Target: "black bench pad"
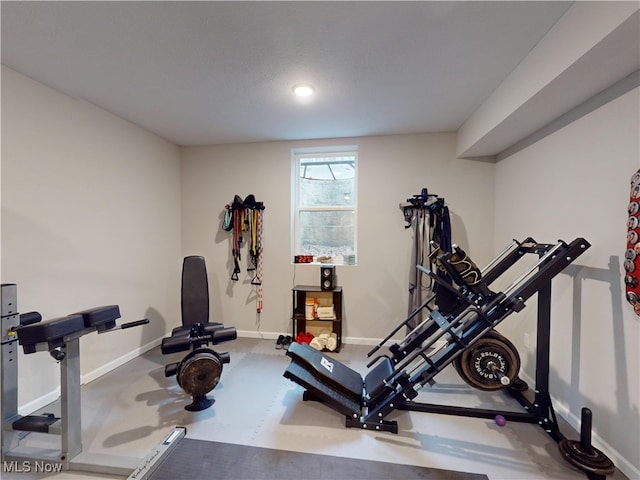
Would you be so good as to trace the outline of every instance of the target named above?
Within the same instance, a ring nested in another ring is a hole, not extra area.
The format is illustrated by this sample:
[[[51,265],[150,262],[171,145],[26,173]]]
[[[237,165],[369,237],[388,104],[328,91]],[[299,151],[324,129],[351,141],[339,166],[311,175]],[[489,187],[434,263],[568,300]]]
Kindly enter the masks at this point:
[[[118,305],[109,305],[107,306],[97,307],[74,313],[73,315],[81,315],[83,318],[85,328],[94,328],[105,327],[102,329],[109,329],[115,327],[115,320],[121,317]]]
[[[311,399],[320,400],[336,411],[345,415],[351,418],[357,418],[361,415],[362,401],[361,395],[358,399],[341,389],[335,389],[335,384],[326,382],[327,378],[316,375],[303,365],[293,362],[285,370],[283,376],[293,381],[307,390],[311,395]]]
[[[379,362],[366,376],[364,380],[365,384],[365,390],[368,404],[376,404],[380,398],[388,393],[390,388],[383,382],[392,375],[394,371],[394,367],[391,360],[384,356]]]
[[[18,328],[17,331],[19,344],[23,346],[24,354],[35,353],[37,344],[47,342],[51,350],[64,344],[64,337],[68,335],[82,331],[85,327],[84,321],[82,315],[69,315],[69,316],[58,318],[36,323]]]
[[[343,392],[354,400],[362,398],[364,382],[363,378],[359,373],[336,360],[323,354],[307,344],[299,344],[294,342],[289,347],[287,354],[294,362],[313,372],[315,376],[322,378],[336,389]]]

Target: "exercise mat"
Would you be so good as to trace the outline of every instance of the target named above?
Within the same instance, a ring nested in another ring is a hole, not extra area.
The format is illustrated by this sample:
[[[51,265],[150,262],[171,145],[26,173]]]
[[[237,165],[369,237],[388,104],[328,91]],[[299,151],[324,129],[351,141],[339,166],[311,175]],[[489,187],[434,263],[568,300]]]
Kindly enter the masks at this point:
[[[183,479],[198,480],[213,479],[236,480],[285,480],[290,479],[321,480],[376,480],[410,479],[445,480],[489,480],[486,475],[383,462],[295,452],[207,441],[184,438],[151,476],[151,480],[170,480]]]

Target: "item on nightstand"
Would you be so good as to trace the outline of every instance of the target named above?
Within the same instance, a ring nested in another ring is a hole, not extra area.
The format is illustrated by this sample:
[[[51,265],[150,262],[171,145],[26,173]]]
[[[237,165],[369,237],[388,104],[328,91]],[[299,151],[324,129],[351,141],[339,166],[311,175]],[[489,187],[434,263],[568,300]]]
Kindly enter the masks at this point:
[[[335,351],[337,347],[337,334],[334,332],[332,332],[327,339],[326,344],[326,348],[331,351]]]
[[[321,333],[317,336],[318,342],[323,349],[326,348],[328,339],[330,338],[330,333],[332,332],[324,332],[326,333]]]
[[[335,311],[333,307],[334,306],[319,306],[317,309],[317,315],[318,319],[325,320],[336,320]]]
[[[354,255],[344,255],[343,257],[343,261],[345,265],[355,265],[356,263],[356,256]]]
[[[319,351],[323,349],[323,346],[320,337],[314,337],[309,344],[310,346]]]
[[[336,333],[333,332],[329,333],[321,333],[310,341],[309,345],[317,350],[321,350],[326,349],[331,351],[335,351],[337,347],[337,337]]]
[[[316,317],[317,302],[316,299],[312,298],[308,298],[305,302],[305,319],[308,320],[314,320]]]
[[[305,343],[310,344],[314,337],[314,335],[308,332],[302,332],[297,335],[295,342],[301,344]]]
[[[335,286],[336,282],[335,273],[335,265],[323,265],[320,269],[320,285],[322,290],[332,290]]]

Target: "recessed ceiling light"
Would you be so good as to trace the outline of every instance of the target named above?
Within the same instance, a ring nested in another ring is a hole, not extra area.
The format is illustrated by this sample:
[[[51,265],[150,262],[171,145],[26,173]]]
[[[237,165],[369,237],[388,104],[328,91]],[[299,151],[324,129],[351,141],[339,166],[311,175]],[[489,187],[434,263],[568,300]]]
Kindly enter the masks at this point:
[[[301,84],[297,84],[292,87],[293,92],[296,96],[301,97],[309,97],[313,95],[316,89],[310,84],[302,83]]]

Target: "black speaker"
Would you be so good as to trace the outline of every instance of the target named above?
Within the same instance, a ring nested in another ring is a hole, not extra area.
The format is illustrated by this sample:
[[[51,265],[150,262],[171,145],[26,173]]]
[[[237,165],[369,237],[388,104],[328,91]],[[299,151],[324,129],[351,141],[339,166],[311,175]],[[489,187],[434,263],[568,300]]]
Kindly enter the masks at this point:
[[[333,290],[335,286],[335,265],[327,265],[325,266],[321,266],[320,271],[320,285],[322,290]]]

